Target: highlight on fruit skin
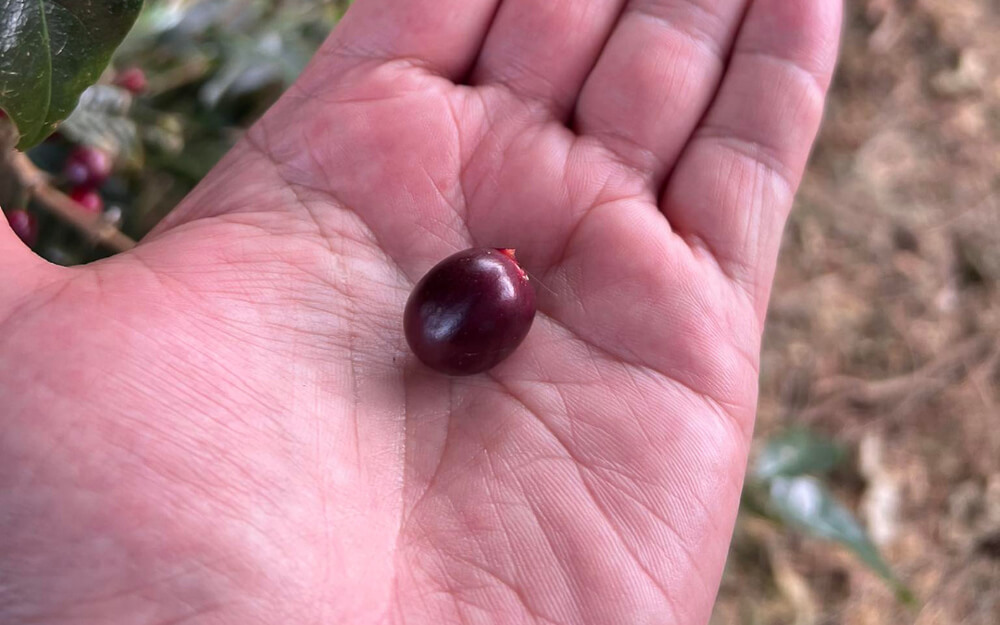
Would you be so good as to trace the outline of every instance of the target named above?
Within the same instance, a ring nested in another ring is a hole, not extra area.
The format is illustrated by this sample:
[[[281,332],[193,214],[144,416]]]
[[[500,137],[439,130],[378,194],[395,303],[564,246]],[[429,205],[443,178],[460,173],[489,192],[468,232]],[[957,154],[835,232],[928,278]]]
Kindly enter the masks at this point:
[[[409,346],[418,359],[430,368],[445,374],[459,376],[480,373],[493,368],[512,354],[527,336],[536,312],[536,295],[527,275],[517,262],[513,249],[472,248],[450,256],[431,269],[418,283],[409,297],[404,314],[404,331]]]

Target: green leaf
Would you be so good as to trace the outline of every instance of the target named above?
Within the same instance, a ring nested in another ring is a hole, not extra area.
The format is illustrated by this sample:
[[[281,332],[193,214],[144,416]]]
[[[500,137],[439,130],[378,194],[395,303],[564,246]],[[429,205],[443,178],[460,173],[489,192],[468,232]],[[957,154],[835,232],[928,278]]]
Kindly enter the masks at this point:
[[[19,149],[24,150],[40,142],[55,130],[57,124],[74,109],[81,93],[98,79],[110,60],[112,54],[135,20],[142,5],[142,0],[0,0],[0,104],[17,126],[20,134]]]
[[[780,476],[795,476],[807,474],[820,475],[827,473],[839,463],[843,455],[841,449],[831,440],[804,429],[792,429],[768,440],[755,463],[753,474],[758,480],[767,480]]]
[[[900,601],[909,604],[914,603],[914,597],[907,587],[898,580],[860,524],[846,507],[839,503],[823,483],[812,477],[778,477],[770,483],[770,505],[778,517],[786,523],[814,536],[833,541],[849,549],[863,562],[892,586]]]

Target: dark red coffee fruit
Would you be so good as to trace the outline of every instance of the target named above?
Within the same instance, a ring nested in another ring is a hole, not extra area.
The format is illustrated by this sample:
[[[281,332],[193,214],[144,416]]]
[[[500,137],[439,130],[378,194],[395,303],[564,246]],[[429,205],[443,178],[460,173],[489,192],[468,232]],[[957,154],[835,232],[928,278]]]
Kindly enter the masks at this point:
[[[471,375],[489,370],[508,357],[521,344],[531,327],[536,310],[535,292],[526,274],[516,261],[513,250],[477,248],[463,251],[449,257],[430,270],[416,286],[407,303],[404,315],[404,328],[407,341],[417,358],[431,368],[449,375]]]
[[[96,188],[105,182],[111,173],[113,165],[111,157],[105,152],[97,148],[86,146],[80,146],[73,150],[68,157],[63,172],[65,180],[75,187]]]
[[[103,199],[97,191],[86,187],[78,187],[71,190],[70,197],[80,205],[86,212],[94,214],[99,214],[103,211],[104,205]]]
[[[31,214],[23,210],[15,210],[6,215],[11,228],[15,233],[24,243],[30,247],[35,245],[38,239],[39,229],[36,218]]]
[[[148,81],[145,73],[140,67],[130,67],[120,72],[115,79],[114,83],[119,86],[135,95],[143,94],[148,87]]]

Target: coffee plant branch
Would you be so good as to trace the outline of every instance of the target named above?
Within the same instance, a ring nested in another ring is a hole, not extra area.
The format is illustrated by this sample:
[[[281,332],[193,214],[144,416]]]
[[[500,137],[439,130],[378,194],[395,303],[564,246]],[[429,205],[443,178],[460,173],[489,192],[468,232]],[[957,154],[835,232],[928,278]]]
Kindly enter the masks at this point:
[[[21,185],[34,200],[37,207],[75,228],[90,241],[115,252],[123,252],[134,248],[137,243],[113,225],[104,220],[98,215],[89,214],[71,198],[49,184],[48,176],[36,167],[24,153],[11,150],[8,154],[8,161],[11,171]]]

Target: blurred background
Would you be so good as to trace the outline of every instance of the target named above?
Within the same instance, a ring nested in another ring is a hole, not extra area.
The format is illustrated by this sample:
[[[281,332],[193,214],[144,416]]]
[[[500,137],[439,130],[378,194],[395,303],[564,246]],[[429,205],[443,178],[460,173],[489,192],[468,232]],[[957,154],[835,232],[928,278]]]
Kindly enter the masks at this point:
[[[847,0],[843,52],[824,127],[787,231],[765,339],[757,438],[740,519],[713,624],[934,624],[998,625],[1000,616],[1000,0]],[[129,243],[109,233],[140,239],[179,201],[294,79],[350,3],[345,0],[151,0],[99,85],[88,90],[59,133],[29,153],[34,171],[79,202],[76,208],[40,205],[0,178],[0,196],[14,226],[39,254],[58,264],[94,261]],[[67,210],[85,210],[90,219],[67,218]]]
[[[895,571],[916,595],[916,605],[906,607],[860,560],[825,543],[744,518],[737,533],[714,623],[933,624],[997,625],[1000,621],[1000,3],[996,0],[847,0],[841,59],[821,135],[787,229],[765,337],[757,447],[790,426],[806,426],[840,444],[848,456],[827,478],[832,489],[862,522]]]

